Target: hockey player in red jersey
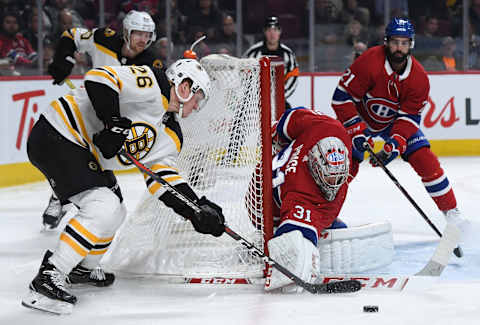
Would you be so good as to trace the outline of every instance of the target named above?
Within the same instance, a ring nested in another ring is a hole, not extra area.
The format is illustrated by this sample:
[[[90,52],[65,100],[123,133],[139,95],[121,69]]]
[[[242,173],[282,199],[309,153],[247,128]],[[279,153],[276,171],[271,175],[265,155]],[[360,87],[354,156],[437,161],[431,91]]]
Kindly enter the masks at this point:
[[[421,114],[427,102],[429,91],[429,79],[421,64],[409,53],[414,46],[414,27],[408,19],[395,18],[387,25],[385,33],[385,44],[368,49],[345,71],[333,95],[332,106],[338,118],[344,125],[352,139],[353,147],[353,158],[359,162],[363,161],[365,152],[364,143],[375,137],[382,137],[385,141],[383,148],[377,155],[383,163],[387,164],[399,156],[409,163],[420,177],[427,191],[439,209],[445,215],[447,222],[452,222],[463,228],[468,222],[458,209],[456,199],[450,183],[436,156],[430,149],[430,145],[420,128]],[[379,166],[372,157],[369,162],[375,167]]]
[[[273,237],[268,243],[269,254],[276,261],[308,282],[313,282],[319,270],[319,253],[317,245],[319,235],[325,228],[346,226],[336,219],[344,202],[348,188],[347,179],[352,158],[352,147],[350,137],[340,123],[329,116],[301,107],[285,111],[274,128],[273,137],[274,148],[280,149],[272,161],[273,177],[273,194],[276,207],[274,214],[278,226]],[[270,268],[264,288],[268,291],[280,288],[284,292],[298,292],[303,289],[296,286],[292,281],[275,269]]]

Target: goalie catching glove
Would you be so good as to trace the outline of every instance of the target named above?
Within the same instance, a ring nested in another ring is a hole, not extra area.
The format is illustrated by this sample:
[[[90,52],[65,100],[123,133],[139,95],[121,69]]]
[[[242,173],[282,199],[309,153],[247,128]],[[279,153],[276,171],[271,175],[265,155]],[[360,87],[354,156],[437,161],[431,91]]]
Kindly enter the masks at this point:
[[[386,165],[405,152],[407,145],[405,138],[399,135],[395,134],[388,139],[384,145],[382,150],[376,154],[377,158],[385,165]],[[380,165],[372,155],[370,158],[370,163],[373,167],[377,167]]]
[[[221,236],[225,230],[225,219],[222,212],[222,208],[214,203],[210,201],[203,195],[196,203],[200,207],[201,211],[197,213],[194,213],[193,217],[190,218],[191,223],[196,231],[203,234],[210,234],[216,237]]]
[[[105,158],[108,159],[113,158],[119,151],[122,147],[125,140],[129,134],[131,125],[132,124],[131,120],[125,117],[117,117],[113,116],[111,121],[106,124],[104,129],[93,136],[93,143],[98,147]]]

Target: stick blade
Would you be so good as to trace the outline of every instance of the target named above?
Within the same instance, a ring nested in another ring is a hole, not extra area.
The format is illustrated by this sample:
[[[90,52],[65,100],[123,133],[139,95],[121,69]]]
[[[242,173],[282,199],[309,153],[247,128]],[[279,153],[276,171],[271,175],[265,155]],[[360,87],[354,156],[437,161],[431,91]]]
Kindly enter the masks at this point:
[[[310,292],[318,294],[324,294],[347,293],[351,293],[359,291],[362,287],[361,283],[357,280],[341,280],[343,281],[338,281],[326,283],[318,284],[313,284]]]

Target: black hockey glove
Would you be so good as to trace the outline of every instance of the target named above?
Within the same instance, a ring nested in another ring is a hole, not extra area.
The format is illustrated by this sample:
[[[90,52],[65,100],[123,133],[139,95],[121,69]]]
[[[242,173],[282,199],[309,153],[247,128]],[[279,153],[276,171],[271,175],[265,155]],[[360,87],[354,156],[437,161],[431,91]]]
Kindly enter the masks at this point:
[[[197,202],[201,209],[201,213],[196,213],[190,219],[196,231],[203,234],[210,234],[216,237],[221,236],[225,230],[224,224],[225,220],[222,212],[222,208],[210,201],[203,195]]]
[[[53,83],[54,85],[58,85],[62,84],[65,79],[69,76],[74,66],[75,61],[72,57],[68,56],[67,56],[63,59],[58,59],[53,61],[48,67],[48,72],[52,77],[54,79]]]
[[[105,129],[93,135],[93,143],[98,147],[105,158],[109,159],[115,156],[122,147],[125,140],[130,132],[130,128],[132,123],[130,119],[123,117],[112,117],[112,121],[105,126]]]

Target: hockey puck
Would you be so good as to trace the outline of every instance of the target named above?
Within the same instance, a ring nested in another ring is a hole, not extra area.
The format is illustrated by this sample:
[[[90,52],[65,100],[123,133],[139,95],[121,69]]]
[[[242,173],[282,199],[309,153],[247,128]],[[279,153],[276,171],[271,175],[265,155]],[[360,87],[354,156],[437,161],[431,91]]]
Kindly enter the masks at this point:
[[[363,312],[365,312],[372,313],[377,312],[379,311],[379,307],[376,305],[366,305],[364,306],[363,307]]]

